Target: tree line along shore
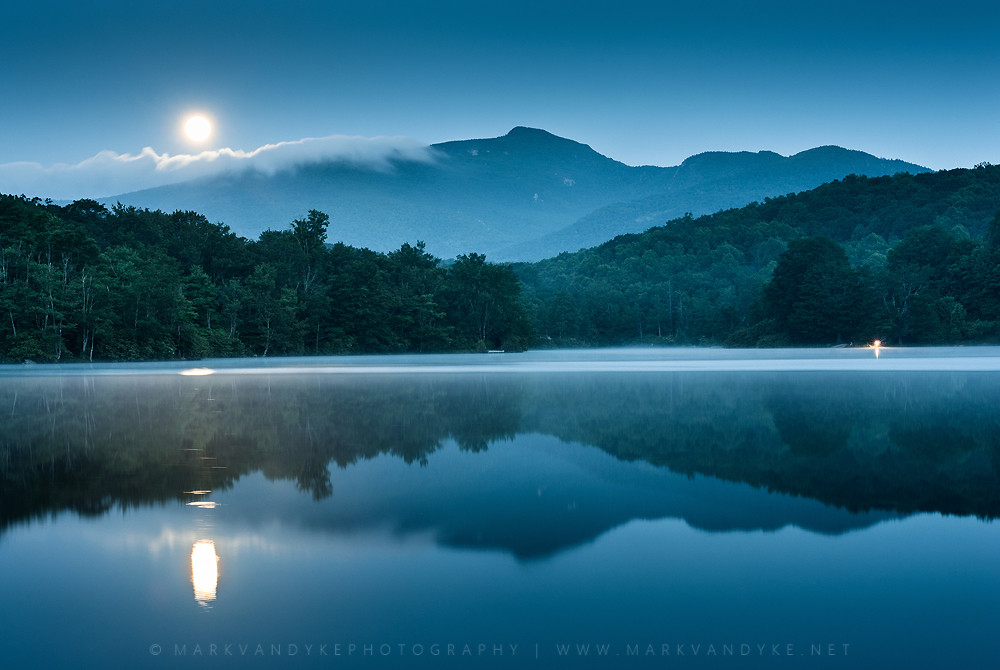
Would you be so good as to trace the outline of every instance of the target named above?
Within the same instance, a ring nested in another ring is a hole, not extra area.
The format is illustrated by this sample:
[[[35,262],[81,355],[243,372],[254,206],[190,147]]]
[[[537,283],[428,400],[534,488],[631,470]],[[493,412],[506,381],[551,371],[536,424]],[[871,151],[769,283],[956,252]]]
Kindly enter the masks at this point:
[[[600,246],[534,263],[495,263],[472,251],[449,260],[436,259],[419,240],[386,253],[326,241],[336,222],[315,209],[283,230],[269,230],[251,241],[193,211],[166,212],[80,200],[64,206],[22,196],[0,195],[0,360],[12,362],[168,360],[234,356],[511,350],[548,346],[673,345],[788,346],[859,344],[877,339],[894,344],[984,343],[1000,341],[1000,167],[985,164],[974,169],[876,178],[850,177],[811,190],[697,218],[685,216],[639,234],[620,236]]]

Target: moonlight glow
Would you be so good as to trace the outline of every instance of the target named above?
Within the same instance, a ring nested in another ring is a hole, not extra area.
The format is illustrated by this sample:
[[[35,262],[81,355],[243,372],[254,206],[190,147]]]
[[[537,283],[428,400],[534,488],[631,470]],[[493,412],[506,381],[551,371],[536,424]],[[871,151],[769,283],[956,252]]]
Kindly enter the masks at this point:
[[[196,541],[193,547],[191,557],[191,577],[194,590],[195,601],[204,606],[209,606],[211,602],[215,600],[219,574],[218,564],[219,558],[216,552],[214,542],[210,540],[205,539]]]
[[[210,135],[212,131],[212,127],[210,121],[203,116],[196,115],[187,119],[185,123],[185,132],[188,138],[193,141],[198,142],[206,140]]]

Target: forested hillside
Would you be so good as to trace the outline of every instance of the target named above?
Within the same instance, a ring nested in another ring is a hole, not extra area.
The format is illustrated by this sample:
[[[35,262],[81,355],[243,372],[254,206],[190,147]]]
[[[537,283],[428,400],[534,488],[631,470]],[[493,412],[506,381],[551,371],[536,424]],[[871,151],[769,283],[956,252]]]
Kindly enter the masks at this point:
[[[166,213],[119,206],[109,209],[91,199],[60,206],[20,197],[0,196],[0,359],[7,361],[192,359],[213,356],[449,351],[633,344],[723,344],[749,346],[860,344],[877,339],[898,344],[978,343],[1000,341],[1000,166],[983,165],[975,169],[877,178],[849,177],[810,191],[697,218],[687,216],[640,234],[625,235],[594,248],[519,267],[489,263],[481,253],[463,254],[447,265],[427,252],[419,241],[386,254],[325,241],[330,218],[315,209],[283,231],[267,231],[251,242],[193,212]]]
[[[981,165],[975,169],[877,178],[849,177],[809,191],[697,218],[685,217],[640,234],[624,235],[597,247],[516,268],[523,283],[539,339],[555,345],[605,345],[631,343],[765,345],[859,343],[879,339],[905,344],[997,341],[1000,331],[1000,166]]]
[[[339,244],[325,245],[329,217],[315,209],[283,231],[265,231],[256,242],[247,240],[193,212],[166,213],[119,206],[109,210],[93,200],[84,200],[62,207],[20,197],[0,196],[0,360],[9,362],[34,361],[186,359],[214,356],[468,350],[526,347],[531,333],[519,300],[520,285],[510,266],[491,264],[480,254],[461,255],[446,269],[418,243],[385,254]]]

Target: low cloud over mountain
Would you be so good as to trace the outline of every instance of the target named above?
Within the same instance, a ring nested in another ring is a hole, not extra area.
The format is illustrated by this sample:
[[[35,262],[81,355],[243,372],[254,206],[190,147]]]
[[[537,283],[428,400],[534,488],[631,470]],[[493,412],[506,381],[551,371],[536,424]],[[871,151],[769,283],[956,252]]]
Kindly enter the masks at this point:
[[[335,162],[382,171],[389,169],[393,161],[430,162],[434,152],[427,146],[413,139],[402,137],[385,137],[367,138],[336,135],[322,138],[310,138],[265,145],[251,151],[227,148],[208,150],[195,154],[178,154],[158,153],[148,146],[137,154],[103,151],[92,157],[75,164],[61,163],[47,167],[32,162],[0,163],[0,192],[64,200],[104,197],[238,171],[251,170],[267,175],[297,166],[326,162]]]

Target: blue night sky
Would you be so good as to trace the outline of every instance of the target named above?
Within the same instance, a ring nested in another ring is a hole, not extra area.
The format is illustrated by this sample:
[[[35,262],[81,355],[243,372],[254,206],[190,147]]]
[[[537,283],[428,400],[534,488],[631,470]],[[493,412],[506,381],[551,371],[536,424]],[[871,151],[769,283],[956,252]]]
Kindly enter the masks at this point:
[[[1000,10],[995,2],[801,2],[702,0],[687,2],[465,2],[370,0],[364,2],[175,0],[168,2],[36,0],[5,4],[0,52],[0,193],[34,187],[40,196],[67,197],[72,180],[151,147],[153,162],[227,147],[247,153],[268,144],[334,136],[409,138],[420,145],[455,139],[499,136],[518,124],[536,127],[592,145],[595,150],[628,164],[676,165],[689,155],[710,150],[772,150],[785,155],[830,143],[941,169],[1000,161]],[[213,119],[216,133],[200,146],[183,138],[183,118],[195,110]],[[86,189],[114,189],[91,173]]]

